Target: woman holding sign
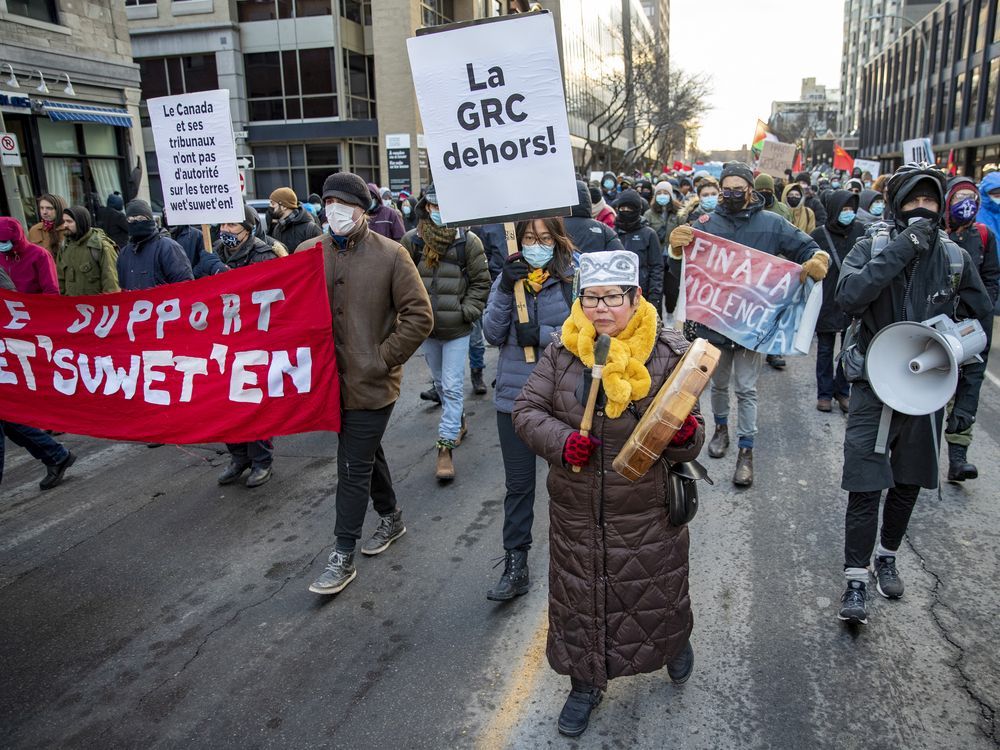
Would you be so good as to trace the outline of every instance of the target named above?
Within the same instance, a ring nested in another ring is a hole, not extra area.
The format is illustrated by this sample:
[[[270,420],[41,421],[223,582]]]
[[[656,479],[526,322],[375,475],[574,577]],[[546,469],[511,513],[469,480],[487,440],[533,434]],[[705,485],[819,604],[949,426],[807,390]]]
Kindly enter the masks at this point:
[[[518,436],[537,454],[549,461],[550,543],[548,661],[554,670],[571,678],[572,689],[559,717],[559,732],[576,737],[586,729],[591,711],[600,701],[609,679],[667,668],[669,679],[678,684],[689,679],[695,658],[689,639],[693,624],[688,588],[688,530],[669,524],[665,490],[667,463],[694,460],[704,441],[704,426],[696,406],[654,468],[634,483],[612,471],[611,464],[689,345],[678,332],[661,328],[656,311],[639,289],[639,260],[633,252],[615,251],[584,254],[580,260],[580,295],[562,329],[561,339],[546,349],[514,404],[513,423]],[[590,433],[580,431],[598,334],[612,337]]]

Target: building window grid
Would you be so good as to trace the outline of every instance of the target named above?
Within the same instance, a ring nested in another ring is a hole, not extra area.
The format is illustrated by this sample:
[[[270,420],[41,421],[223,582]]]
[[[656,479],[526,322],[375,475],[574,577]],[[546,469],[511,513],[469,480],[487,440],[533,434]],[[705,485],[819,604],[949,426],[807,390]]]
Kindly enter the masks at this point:
[[[374,57],[344,49],[343,54],[343,63],[345,87],[351,119],[375,119],[376,113],[374,71]]]
[[[155,58],[141,58],[136,61],[140,66],[140,72],[142,83],[142,99],[140,105],[140,125],[148,127],[150,123],[146,104],[146,100],[162,96],[175,95],[218,88],[217,62],[213,53],[208,54]]]
[[[453,22],[454,16],[454,4],[453,0],[421,0],[420,7],[421,7],[423,26],[434,26]]]
[[[337,99],[337,79],[332,47],[244,54],[244,64],[246,73],[249,114],[252,122],[283,120],[320,119],[338,116],[339,110]],[[313,88],[319,81],[322,88],[322,81],[328,81],[332,91],[318,92]],[[320,69],[320,63],[329,61],[328,77],[316,75]],[[308,59],[303,66],[303,57],[312,58],[318,53],[326,52],[325,59]],[[303,67],[313,73],[307,78],[302,75]]]
[[[356,23],[367,26],[372,26],[372,12],[370,0],[340,0],[340,15],[345,18]]]
[[[328,15],[332,15],[331,0],[237,0],[237,13],[239,22],[271,21],[282,19],[302,18]]]

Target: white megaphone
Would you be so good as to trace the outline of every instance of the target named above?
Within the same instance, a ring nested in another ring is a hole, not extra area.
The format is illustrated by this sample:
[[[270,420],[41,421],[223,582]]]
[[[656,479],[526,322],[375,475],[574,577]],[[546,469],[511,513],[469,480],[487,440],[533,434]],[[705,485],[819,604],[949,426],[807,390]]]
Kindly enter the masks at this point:
[[[892,410],[909,415],[925,415],[934,413],[945,406],[955,393],[960,365],[982,360],[978,355],[986,348],[987,336],[978,320],[968,319],[956,322],[943,314],[922,322],[898,322],[885,327],[872,340],[868,348],[865,364],[868,382],[879,399]]]

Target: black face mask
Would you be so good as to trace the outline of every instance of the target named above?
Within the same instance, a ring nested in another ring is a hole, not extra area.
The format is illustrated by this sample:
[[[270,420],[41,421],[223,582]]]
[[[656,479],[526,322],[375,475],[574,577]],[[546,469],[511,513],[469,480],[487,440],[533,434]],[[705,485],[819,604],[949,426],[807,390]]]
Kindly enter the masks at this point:
[[[899,217],[900,221],[908,225],[912,220],[919,219],[926,219],[938,224],[940,218],[939,214],[927,208],[919,207],[908,211],[900,212]]]
[[[802,199],[801,196],[791,196],[791,195],[787,197],[786,202],[789,207],[794,208],[800,204]]]
[[[155,222],[151,219],[146,219],[139,221],[127,222],[127,231],[130,238],[137,241],[145,239],[152,236],[157,231]]]
[[[637,226],[640,220],[638,212],[633,209],[620,209],[616,220],[619,226],[627,229]]]
[[[728,197],[723,197],[723,203],[729,212],[735,213],[741,211],[744,207],[746,196],[746,192]]]
[[[761,194],[763,198],[765,207],[770,208],[774,203],[774,194],[768,191],[762,191]]]

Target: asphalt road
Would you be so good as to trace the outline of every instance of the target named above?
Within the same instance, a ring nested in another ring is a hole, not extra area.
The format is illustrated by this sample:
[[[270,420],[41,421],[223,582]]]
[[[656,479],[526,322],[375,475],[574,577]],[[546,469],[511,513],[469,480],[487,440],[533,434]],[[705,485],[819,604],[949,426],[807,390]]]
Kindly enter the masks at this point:
[[[673,687],[663,673],[613,681],[586,734],[575,743],[558,736],[554,723],[569,685],[544,662],[547,550],[544,488],[537,504],[531,592],[507,606],[488,602],[484,594],[499,573],[490,566],[501,551],[503,476],[490,397],[469,397],[470,433],[456,453],[458,480],[443,488],[433,478],[436,413],[416,399],[427,373],[419,357],[412,362],[385,443],[409,533],[381,556],[358,560],[359,577],[338,597],[322,598],[307,592],[333,541],[336,436],[322,433],[278,439],[274,481],[261,489],[215,486],[226,457],[218,446],[147,447],[66,436],[79,458],[62,487],[39,493],[40,467],[11,443],[0,506],[0,747],[399,748],[479,747],[682,748],[998,748],[1000,524],[996,487],[1000,484],[1000,386],[986,382],[971,458],[980,466],[980,480],[921,494],[899,562],[907,588],[902,601],[872,600],[869,626],[850,631],[835,619],[840,595],[845,494],[838,489],[844,416],[815,412],[812,359],[793,359],[788,371],[763,373],[755,486],[739,492],[729,482],[735,458],[704,459],[715,479],[692,526],[691,593],[695,611],[696,672],[683,688]]]

